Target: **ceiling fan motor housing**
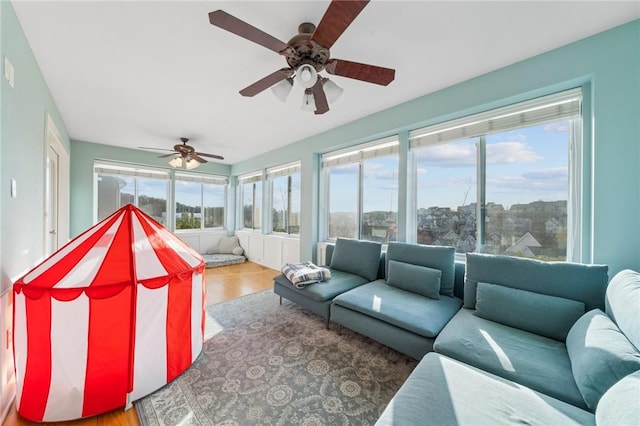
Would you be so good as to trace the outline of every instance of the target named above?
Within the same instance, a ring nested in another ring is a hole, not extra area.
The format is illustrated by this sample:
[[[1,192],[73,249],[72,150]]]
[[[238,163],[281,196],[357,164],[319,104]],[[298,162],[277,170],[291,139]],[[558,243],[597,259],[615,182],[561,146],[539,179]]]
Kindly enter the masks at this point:
[[[316,28],[314,24],[306,22],[299,25],[298,29],[299,33],[290,39],[288,43],[291,49],[287,49],[283,53],[289,66],[296,69],[305,63],[311,65],[318,71],[324,70],[324,65],[329,61],[330,53],[329,49],[322,46],[312,40],[311,37]]]

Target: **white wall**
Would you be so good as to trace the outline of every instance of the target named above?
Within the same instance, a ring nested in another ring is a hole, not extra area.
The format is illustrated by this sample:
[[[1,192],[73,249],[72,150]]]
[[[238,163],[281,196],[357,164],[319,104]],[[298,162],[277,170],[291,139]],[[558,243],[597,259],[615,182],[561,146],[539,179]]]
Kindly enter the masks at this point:
[[[240,244],[244,249],[248,260],[279,271],[285,263],[298,263],[300,260],[300,242],[298,238],[278,235],[274,234],[267,235],[252,231],[237,231],[236,234],[238,236]]]
[[[227,235],[227,230],[213,230],[204,232],[200,231],[197,232],[181,231],[176,232],[176,235],[182,239],[182,240],[199,253],[204,254],[209,250],[218,246],[221,238]]]

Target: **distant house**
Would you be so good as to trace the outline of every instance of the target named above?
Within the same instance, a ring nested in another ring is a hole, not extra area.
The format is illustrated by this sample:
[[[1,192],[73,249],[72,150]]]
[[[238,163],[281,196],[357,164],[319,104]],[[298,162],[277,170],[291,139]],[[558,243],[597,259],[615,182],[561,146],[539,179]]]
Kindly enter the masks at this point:
[[[528,232],[520,238],[511,246],[506,250],[506,254],[514,256],[522,256],[532,258],[536,256],[530,248],[531,247],[542,247],[540,243]]]

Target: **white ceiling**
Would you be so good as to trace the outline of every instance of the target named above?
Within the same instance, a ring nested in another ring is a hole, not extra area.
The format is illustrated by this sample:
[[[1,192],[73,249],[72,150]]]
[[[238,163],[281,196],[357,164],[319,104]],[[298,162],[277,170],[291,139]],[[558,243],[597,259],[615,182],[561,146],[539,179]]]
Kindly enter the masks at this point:
[[[583,38],[640,17],[640,2],[582,1],[372,1],[331,48],[331,57],[395,68],[397,77],[387,88],[337,76],[331,79],[345,90],[328,113],[319,116],[300,110],[302,90],[297,86],[283,105],[268,89],[252,98],[242,97],[237,91],[285,65],[284,58],[269,50],[209,24],[208,13],[220,8],[285,42],[297,33],[297,26],[304,21],[319,23],[329,1],[193,1],[12,1],[14,8],[72,139],[133,148],[140,146],[170,148],[180,136],[191,137],[196,150],[223,155],[228,165],[305,138],[415,98]]]

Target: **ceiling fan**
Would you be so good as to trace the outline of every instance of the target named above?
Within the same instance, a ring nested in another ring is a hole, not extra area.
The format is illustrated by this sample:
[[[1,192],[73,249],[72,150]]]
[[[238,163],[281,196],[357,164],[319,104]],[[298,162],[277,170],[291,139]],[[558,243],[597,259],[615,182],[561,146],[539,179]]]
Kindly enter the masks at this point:
[[[183,144],[177,144],[173,146],[173,149],[162,149],[147,147],[138,147],[139,149],[143,149],[165,151],[173,151],[169,154],[162,155],[157,158],[175,157],[168,163],[175,168],[180,167],[188,169],[192,169],[197,167],[201,164],[207,163],[208,161],[201,157],[208,157],[220,160],[224,160],[223,156],[194,151],[196,150],[186,143],[190,140],[185,137],[181,137],[180,140]]]
[[[292,86],[294,76],[305,91],[305,98],[312,94],[315,102],[315,114],[323,114],[330,110],[324,86],[329,80],[317,74],[323,70],[330,74],[341,76],[385,86],[395,79],[395,70],[381,67],[343,60],[330,57],[330,49],[337,40],[367,4],[369,0],[350,1],[333,0],[329,6],[317,27],[310,23],[302,23],[298,28],[298,34],[285,43],[237,18],[221,10],[217,10],[209,13],[210,23],[267,48],[285,57],[288,67],[276,71],[239,91],[241,95],[251,97],[285,80]]]

